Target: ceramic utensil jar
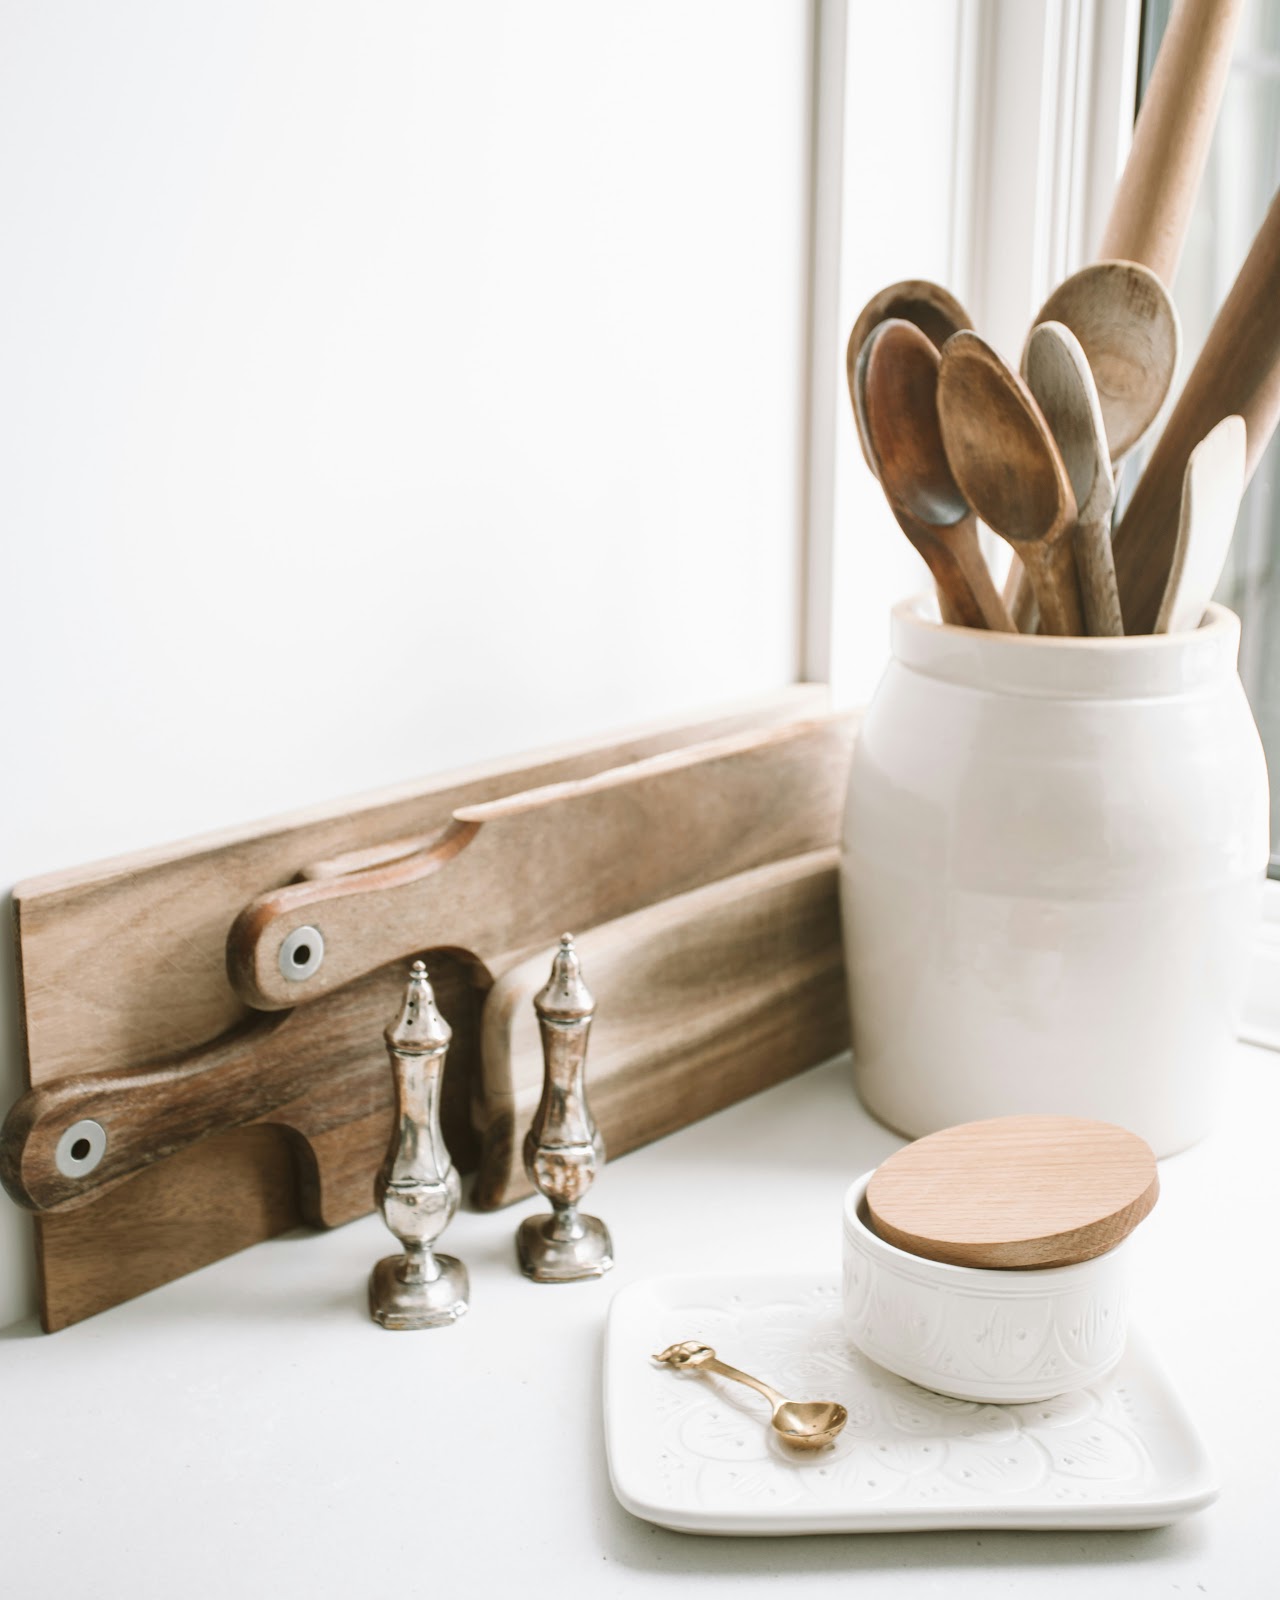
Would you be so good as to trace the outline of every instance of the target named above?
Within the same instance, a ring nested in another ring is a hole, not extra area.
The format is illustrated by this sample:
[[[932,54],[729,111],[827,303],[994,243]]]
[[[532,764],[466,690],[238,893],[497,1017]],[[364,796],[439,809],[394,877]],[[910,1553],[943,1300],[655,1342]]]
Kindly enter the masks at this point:
[[[858,1093],[875,1116],[911,1137],[977,1119],[1029,1112],[1062,1113],[1117,1123],[1141,1135],[1162,1156],[1194,1143],[1212,1123],[1222,1054],[1232,1041],[1248,972],[1268,849],[1266,770],[1259,739],[1236,672],[1239,626],[1233,613],[1212,605],[1198,630],[1175,635],[1105,638],[1030,637],[946,626],[930,620],[930,601],[899,604],[892,616],[892,659],[866,713],[854,752],[845,817],[841,885]]]

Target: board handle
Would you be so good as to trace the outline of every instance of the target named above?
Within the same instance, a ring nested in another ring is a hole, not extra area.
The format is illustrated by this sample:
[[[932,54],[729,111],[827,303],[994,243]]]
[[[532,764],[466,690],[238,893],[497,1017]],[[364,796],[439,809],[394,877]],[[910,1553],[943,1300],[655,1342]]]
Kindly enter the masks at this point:
[[[294,883],[255,899],[236,918],[227,941],[227,967],[232,987],[250,1006],[270,1011],[303,1004],[426,947],[463,954],[491,974],[511,955],[552,941],[565,926],[591,927],[741,871],[831,845],[838,837],[855,716],[846,712],[818,720],[733,735],[615,768],[582,780],[556,784],[461,809],[433,846],[375,869]]]
[[[150,1165],[210,1134],[258,1116],[304,1091],[315,1072],[304,1062],[291,1074],[262,1070],[275,1038],[289,1016],[282,1014],[243,1022],[209,1045],[131,1070],[86,1074],[30,1090],[15,1102],[0,1129],[0,1183],[16,1204],[39,1213],[74,1209]]]

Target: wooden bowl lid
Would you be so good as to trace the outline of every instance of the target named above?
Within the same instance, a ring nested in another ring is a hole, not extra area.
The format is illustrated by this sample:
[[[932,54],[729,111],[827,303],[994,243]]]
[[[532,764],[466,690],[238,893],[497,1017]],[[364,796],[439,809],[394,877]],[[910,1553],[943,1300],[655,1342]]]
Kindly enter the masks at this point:
[[[888,1158],[871,1177],[866,1196],[872,1227],[884,1240],[911,1254],[947,1263],[982,1268],[1043,1268],[1077,1263],[1105,1253],[1124,1239],[1152,1208],[1160,1191],[1155,1155],[1143,1139],[1115,1125],[1064,1116],[1019,1115],[959,1125],[922,1138]]]

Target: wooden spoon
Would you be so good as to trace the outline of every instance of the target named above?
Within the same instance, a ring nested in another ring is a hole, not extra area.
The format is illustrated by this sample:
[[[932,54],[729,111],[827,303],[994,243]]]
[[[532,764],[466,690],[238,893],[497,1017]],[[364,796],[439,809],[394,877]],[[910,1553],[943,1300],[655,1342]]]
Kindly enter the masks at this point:
[[[1138,1136],[1113,1124],[1060,1115],[1003,1116],[947,1128],[900,1149],[876,1170],[867,1186],[866,1203],[873,1231],[901,1250],[932,1260],[985,1269],[1045,1268],[1073,1264],[1101,1255],[1121,1242],[1153,1208],[1160,1189],[1153,1150]]]
[[[1034,328],[1023,356],[1023,374],[1058,444],[1077,505],[1077,515],[1072,537],[1087,629],[1092,636],[1121,636],[1123,629],[1111,547],[1111,521],[1115,490],[1099,397],[1085,354],[1076,338],[1065,325],[1051,321]]]
[[[1182,0],[1175,6],[1138,116],[1129,157],[1115,194],[1099,252],[1100,256],[1142,263],[1153,270],[1166,285],[1172,286],[1226,83],[1243,0]]]
[[[1181,487],[1187,463],[1195,446],[1224,416],[1239,414],[1247,429],[1245,480],[1247,485],[1280,415],[1280,193],[1273,200],[1248,255],[1207,336],[1115,533],[1113,548],[1126,633],[1152,632],[1170,575],[1177,536]]]
[[[1154,633],[1190,631],[1199,626],[1222,572],[1233,535],[1245,481],[1246,431],[1242,417],[1234,415],[1225,418],[1193,449],[1184,475],[1178,534],[1169,577],[1153,629]]]
[[[1070,329],[1083,349],[1098,392],[1110,459],[1113,467],[1141,440],[1158,416],[1174,379],[1180,347],[1180,325],[1174,304],[1159,278],[1147,268],[1134,262],[1109,260],[1085,268],[1064,280],[1043,305],[1031,329],[1053,320]],[[1003,596],[1020,629],[1034,631],[1033,592],[1023,580],[1020,562],[1012,563]],[[1021,366],[1025,375],[1027,358],[1025,347]]]
[[[966,330],[952,336],[941,353],[936,400],[946,455],[963,496],[987,525],[1011,544],[1025,567],[1039,606],[1041,631],[1056,635],[1080,635],[1083,631],[1081,599],[1070,534],[1076,515],[1075,501],[1061,456],[1038,405],[1024,383],[979,336]]]
[[[1107,260],[1088,266],[1068,277],[1048,298],[1035,319],[1035,326],[1052,321],[1069,327],[1082,348],[1097,387],[1110,457],[1113,466],[1141,440],[1158,416],[1174,379],[1180,347],[1180,323],[1172,301],[1161,280],[1150,269],[1129,261]]]
[[[847,345],[846,370],[854,416],[864,456],[873,473],[879,476],[879,470],[870,444],[856,376],[858,359],[872,330],[889,319],[904,320],[918,326],[938,351],[954,331],[974,327],[971,318],[954,296],[937,284],[927,280],[902,280],[881,290],[868,301],[855,321]]]
[[[936,583],[944,622],[1009,632],[1017,631],[996,589],[980,549],[974,517],[949,468],[940,433],[937,405],[939,355],[920,328],[900,318],[880,322],[866,339],[855,370],[854,386],[864,410],[870,457],[899,525],[929,566]]]

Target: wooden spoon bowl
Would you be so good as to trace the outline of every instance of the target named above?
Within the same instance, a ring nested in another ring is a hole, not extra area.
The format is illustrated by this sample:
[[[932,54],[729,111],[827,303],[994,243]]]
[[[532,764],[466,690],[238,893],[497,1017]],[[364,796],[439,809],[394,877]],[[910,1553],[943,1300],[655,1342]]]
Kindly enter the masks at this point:
[[[981,554],[973,514],[949,466],[940,428],[937,400],[939,355],[922,330],[900,318],[878,323],[869,335],[858,358],[854,385],[865,414],[868,450],[898,523],[926,562],[935,578],[943,620],[968,626],[1016,632]]]
[[[921,330],[932,345],[939,351],[953,332],[973,327],[973,323],[964,307],[944,288],[928,280],[904,280],[885,287],[870,299],[859,314],[852,328],[846,351],[846,371],[855,421],[865,459],[878,478],[879,472],[867,429],[856,376],[859,358],[873,330],[890,319],[910,322]]]
[[[1033,329],[1023,356],[1023,375],[1043,413],[1061,453],[1077,506],[1077,516],[1072,535],[1087,627],[1092,636],[1118,636],[1124,633],[1112,555],[1110,522],[1115,499],[1115,487],[1098,393],[1082,347],[1065,324],[1046,322]]]
[[[952,473],[965,499],[988,526],[1011,544],[1025,567],[1039,606],[1042,632],[1058,635],[1078,635],[1084,632],[1079,585],[1069,536],[1076,516],[1075,498],[1060,454],[1044,416],[1027,386],[980,337],[969,331],[960,331],[949,340],[940,357],[937,398],[941,434]]]
[[[1064,280],[1040,308],[1034,326],[1053,321],[1068,327],[1081,345],[1096,383],[1111,461],[1114,465],[1142,439],[1158,416],[1171,387],[1177,367],[1181,337],[1179,320],[1169,293],[1153,271],[1134,262],[1101,261],[1084,268]]]

